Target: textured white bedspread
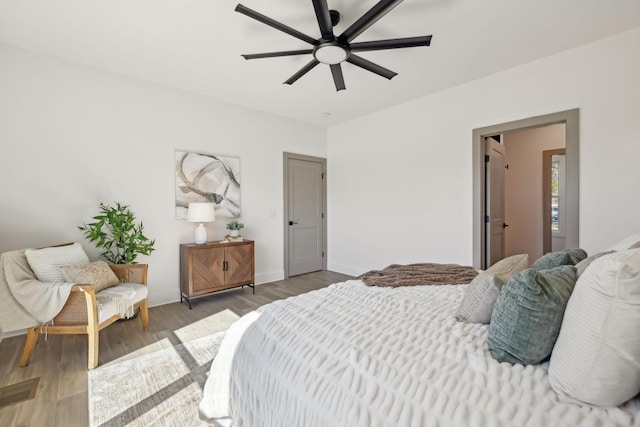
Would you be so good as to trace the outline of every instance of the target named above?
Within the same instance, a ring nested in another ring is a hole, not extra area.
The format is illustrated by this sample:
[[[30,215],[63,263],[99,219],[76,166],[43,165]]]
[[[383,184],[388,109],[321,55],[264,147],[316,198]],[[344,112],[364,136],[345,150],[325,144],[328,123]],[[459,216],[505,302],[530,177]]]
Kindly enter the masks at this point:
[[[640,402],[636,399],[619,408],[597,409],[560,403],[548,382],[546,364],[525,366],[499,363],[491,358],[486,345],[487,325],[458,323],[454,317],[466,285],[418,286],[395,288],[370,287],[357,280],[332,285],[323,289],[269,304],[239,319],[229,330],[213,363],[200,406],[200,416],[219,425],[241,427],[280,427],[499,426],[632,426],[640,409]]]

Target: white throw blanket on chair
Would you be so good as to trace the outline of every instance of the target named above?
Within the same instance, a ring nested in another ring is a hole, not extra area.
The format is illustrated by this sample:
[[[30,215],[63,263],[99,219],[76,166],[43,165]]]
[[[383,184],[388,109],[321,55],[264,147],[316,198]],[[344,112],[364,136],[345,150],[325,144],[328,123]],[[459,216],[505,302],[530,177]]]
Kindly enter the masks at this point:
[[[115,302],[117,309],[117,313],[120,318],[126,318],[128,319],[134,316],[134,307],[136,291],[133,289],[125,287],[110,287],[99,292],[96,296],[99,311],[101,309],[101,305],[108,303],[108,300],[112,300]]]
[[[5,333],[24,329],[49,322],[61,311],[68,298],[74,283],[46,283],[38,281],[30,267],[24,250],[16,250],[3,253],[0,257],[0,329]]]

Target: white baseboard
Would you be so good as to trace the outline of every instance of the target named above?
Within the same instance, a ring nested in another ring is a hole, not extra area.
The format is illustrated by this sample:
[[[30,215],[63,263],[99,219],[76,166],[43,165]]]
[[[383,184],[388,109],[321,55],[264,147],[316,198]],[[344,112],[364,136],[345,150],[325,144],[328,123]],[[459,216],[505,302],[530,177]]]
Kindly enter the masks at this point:
[[[329,262],[327,268],[330,271],[350,275],[356,277],[369,271],[371,269],[367,269],[350,266],[337,263]]]
[[[180,290],[178,285],[175,290],[171,291],[154,292],[152,289],[149,294],[149,307],[159,306],[180,301]]]
[[[255,276],[255,281],[256,285],[258,285],[268,283],[275,281],[282,280],[284,279],[284,271],[281,270],[276,272],[266,273],[259,274]]]

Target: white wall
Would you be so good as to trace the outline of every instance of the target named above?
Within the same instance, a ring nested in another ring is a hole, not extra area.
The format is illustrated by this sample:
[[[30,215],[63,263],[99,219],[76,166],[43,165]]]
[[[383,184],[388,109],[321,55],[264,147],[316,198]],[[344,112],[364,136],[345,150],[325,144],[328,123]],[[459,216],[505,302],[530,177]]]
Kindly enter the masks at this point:
[[[565,148],[566,125],[562,123],[538,128],[512,132],[503,135],[506,157],[509,168],[506,172],[505,193],[505,213],[506,223],[510,225],[505,231],[505,256],[527,253],[532,261],[543,255],[543,215],[542,211],[543,199],[543,151],[555,149]]]
[[[256,241],[256,281],[260,283],[283,278],[282,179],[282,151],[326,157],[326,130],[264,113],[0,44],[0,251],[75,241],[81,242],[93,260],[99,254],[76,227],[98,213],[99,202],[119,201],[129,205],[144,223],[148,236],[157,239],[156,251],[139,261],[150,263],[150,304],[154,305],[179,300],[179,243],[192,242],[195,224],[175,220],[174,197],[174,149],[240,157],[243,235]],[[208,226],[210,240],[224,237],[225,219],[220,219]],[[275,219],[268,216],[271,208],[277,212]]]
[[[575,108],[580,108],[580,245],[591,254],[626,235],[640,231],[640,199],[632,187],[640,181],[640,101],[640,54],[640,28],[515,68],[330,128],[328,138],[329,270],[355,274],[396,262],[428,261],[472,264],[472,129]]]

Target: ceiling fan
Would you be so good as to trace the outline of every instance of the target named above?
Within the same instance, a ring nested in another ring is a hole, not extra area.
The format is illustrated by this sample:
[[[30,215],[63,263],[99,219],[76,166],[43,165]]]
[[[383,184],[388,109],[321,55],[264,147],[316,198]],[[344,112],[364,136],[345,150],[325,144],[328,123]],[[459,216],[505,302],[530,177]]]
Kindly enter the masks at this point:
[[[354,54],[359,52],[425,46],[429,46],[432,36],[411,37],[352,43],[352,41],[404,0],[381,0],[350,26],[340,35],[336,36],[332,28],[340,22],[340,15],[338,11],[329,9],[326,0],[312,0],[321,35],[318,40],[244,6],[239,3],[234,10],[312,45],[310,49],[295,50],[241,55],[246,59],[256,59],[309,54],[313,54],[313,59],[301,69],[283,83],[291,85],[320,63],[329,64],[337,92],[346,89],[341,66],[341,62],[347,62],[391,80],[397,73]]]

